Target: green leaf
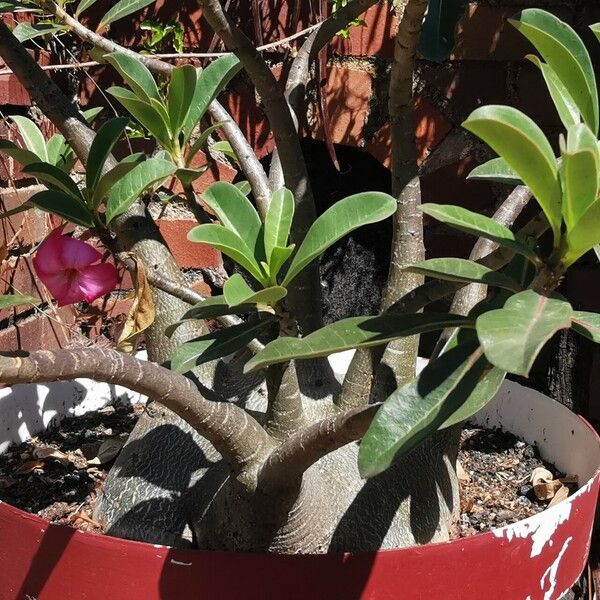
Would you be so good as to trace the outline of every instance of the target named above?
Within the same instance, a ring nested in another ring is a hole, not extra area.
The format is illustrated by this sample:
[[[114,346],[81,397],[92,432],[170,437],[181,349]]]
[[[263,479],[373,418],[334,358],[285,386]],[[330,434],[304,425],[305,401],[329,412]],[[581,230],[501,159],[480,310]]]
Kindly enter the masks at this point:
[[[13,294],[9,295],[0,295],[0,310],[9,309],[21,305],[25,304],[29,304],[36,305],[40,303],[40,299],[26,295],[22,295]]]
[[[423,212],[448,225],[470,234],[492,240],[497,243],[533,260],[537,259],[535,252],[526,244],[517,239],[512,231],[503,225],[489,218],[455,205],[442,205],[430,203],[422,205]]]
[[[527,376],[532,365],[539,352],[548,339],[558,330],[570,327],[573,311],[569,303],[561,299],[544,296],[529,289],[509,297],[503,308],[486,312],[477,318],[476,325],[478,337],[487,358],[492,364],[504,370],[518,375]]]
[[[83,198],[77,185],[66,172],[51,164],[44,162],[31,163],[23,168],[23,172],[31,175],[43,183],[58,189],[80,201],[83,202]]]
[[[536,9],[525,9],[508,21],[523,34],[535,47],[546,62],[554,71],[577,105],[584,120],[596,135],[599,123],[598,96],[593,67],[587,49],[575,31],[568,25],[547,11]]]
[[[141,153],[136,153],[125,158],[121,161],[105,174],[101,176],[97,184],[91,192],[92,202],[93,206],[97,207],[106,196],[111,188],[121,179],[141,162],[146,160],[145,154]]]
[[[57,190],[45,190],[35,194],[29,198],[29,203],[43,210],[60,216],[67,220],[79,225],[86,227],[93,227],[93,219],[88,209],[82,202],[71,196]]]
[[[514,185],[520,185],[522,182],[518,175],[506,162],[503,158],[499,157],[491,160],[476,167],[468,174],[467,179],[481,179]]]
[[[48,24],[39,24],[33,25],[26,22],[21,22],[13,29],[12,33],[21,43],[44,35],[57,33],[68,29],[63,26]]]
[[[11,217],[22,212],[29,210],[34,207],[28,202],[24,202],[19,206],[12,209],[4,212],[0,212],[0,219],[10,218]]]
[[[216,182],[208,187],[202,194],[202,199],[215,214],[223,226],[235,234],[245,242],[252,252],[256,262],[263,258],[263,251],[261,234],[262,226],[259,215],[248,198],[233,184],[226,182]]]
[[[78,5],[74,14],[74,16],[77,20],[81,13],[89,8],[94,4],[95,4],[97,0],[81,0]]]
[[[553,69],[547,64],[543,62],[535,55],[529,55],[525,57],[538,67],[543,76],[554,104],[557,110],[560,119],[566,130],[580,122],[580,112],[575,102]]]
[[[583,122],[569,128],[566,147],[562,154],[562,162],[560,171],[563,191],[563,202],[562,206],[563,216],[568,230],[572,229],[593,203],[597,201],[600,169],[600,157],[596,137]]]
[[[92,124],[97,117],[104,109],[103,107],[96,107],[82,111],[82,115],[88,124]]]
[[[23,166],[33,163],[40,162],[41,158],[36,154],[29,150],[20,148],[10,141],[4,139],[0,139],[0,152],[3,152],[18,162]]]
[[[171,162],[156,158],[151,158],[138,164],[117,182],[110,191],[107,202],[106,219],[108,224],[117,216],[123,213],[149,188],[161,182],[176,171],[176,167]]]
[[[287,188],[282,188],[272,194],[271,200],[265,217],[264,230],[264,244],[266,260],[270,268],[271,257],[274,247],[286,248],[289,236],[295,207],[293,194]]]
[[[69,144],[61,134],[54,134],[48,141],[46,146],[49,163],[56,166],[66,173],[69,173],[75,163],[75,159],[73,151]]]
[[[225,140],[221,141],[217,141],[211,146],[211,150],[221,153],[235,161],[239,160],[238,159],[237,155],[228,141]]]
[[[295,248],[295,244],[291,244],[290,246],[284,247],[276,246],[272,248],[270,262],[267,266],[270,278],[272,282],[275,282],[278,274],[285,263],[289,259]]]
[[[98,26],[99,29],[115,21],[123,18],[146,7],[154,2],[154,0],[120,0],[105,13]]]
[[[293,359],[315,358],[350,349],[368,347],[384,344],[396,338],[434,331],[448,327],[458,327],[472,325],[472,321],[466,317],[449,314],[422,313],[414,314],[385,313],[378,316],[346,318],[328,325],[310,334],[304,338],[282,337],[271,342],[247,363],[244,370],[247,372]]]
[[[453,414],[462,409],[462,414],[472,414],[492,398],[501,382],[497,369],[489,371],[489,364],[482,355],[481,349],[476,342],[467,342],[450,349],[428,364],[413,381],[401,387],[388,398],[379,410],[360,444],[358,459],[358,467],[362,477],[372,477],[382,472],[417,446],[452,419]],[[486,378],[491,377],[492,381],[488,383]]]
[[[246,196],[247,196],[251,193],[252,189],[250,183],[247,181],[243,180],[238,182],[234,184],[240,191],[242,193]]]
[[[571,229],[567,231],[566,238],[566,250],[562,262],[565,266],[569,266],[584,254],[595,246],[600,243],[600,202],[594,202],[590,207]]]
[[[418,51],[426,60],[441,62],[447,59],[452,51],[455,43],[454,34],[457,25],[464,13],[468,5],[468,0],[430,0],[428,6],[426,15],[422,26]]]
[[[139,99],[149,103],[151,98],[156,100],[162,102],[159,91],[153,76],[146,66],[139,60],[129,54],[121,52],[115,52],[104,56],[104,59],[112,65],[117,70],[134,93]]]
[[[513,291],[520,291],[523,289],[516,282],[502,273],[494,271],[485,266],[474,261],[457,258],[438,258],[421,261],[405,269],[407,271],[421,274],[440,279],[454,281],[479,283],[504,288]]]
[[[600,23],[597,23],[590,26],[591,31],[593,32],[600,42]]]
[[[171,142],[171,136],[160,114],[155,107],[148,103],[141,100],[132,92],[123,88],[117,87],[111,87],[106,91],[117,99],[135,119],[153,135],[163,147],[170,148]]]
[[[258,281],[264,285],[268,285],[268,281],[254,257],[254,254],[244,241],[234,232],[220,225],[214,224],[205,224],[193,228],[188,234],[188,240],[195,242],[204,243],[214,247],[233,260],[245,269]]]
[[[15,115],[10,117],[17,127],[20,135],[27,149],[37,155],[44,162],[48,162],[48,157],[46,147],[46,143],[43,134],[34,122],[27,118],[22,116]]]
[[[197,179],[203,175],[208,169],[208,165],[205,165],[199,168],[178,168],[175,173],[175,175],[181,182],[185,186],[190,185]]]
[[[584,337],[596,343],[600,343],[600,314],[583,311],[573,311],[572,324],[572,329]]]
[[[187,165],[191,164],[193,158],[200,150],[206,143],[210,135],[224,124],[224,122],[221,122],[209,127],[202,132],[194,142],[187,153],[186,162]]]
[[[525,185],[529,187],[545,214],[553,230],[556,244],[560,238],[561,216],[561,193],[557,162],[550,145],[540,128],[528,117],[513,107],[491,105],[476,109],[462,125],[484,141],[503,158],[506,162],[518,175]]]
[[[215,60],[198,74],[194,96],[192,100],[190,110],[185,120],[183,128],[185,141],[189,140],[190,136],[198,122],[206,111],[209,105],[224,88],[241,68],[241,64],[238,58],[233,54],[229,54]]]
[[[294,257],[282,284],[286,286],[308,265],[339,239],[361,226],[381,221],[396,213],[396,200],[385,193],[377,192],[364,192],[346,198],[336,203],[313,222]]]
[[[196,69],[191,65],[184,65],[173,69],[168,88],[168,113],[170,121],[171,130],[176,138],[181,129],[188,114],[195,91],[197,76]]]
[[[100,128],[96,134],[90,148],[87,165],[86,176],[86,185],[88,189],[92,189],[96,186],[107,158],[118,140],[121,136],[129,120],[125,117],[120,117],[105,122]]]
[[[228,355],[244,347],[274,322],[271,317],[257,323],[244,323],[212,332],[204,336],[195,339],[180,346],[171,357],[171,369],[176,372],[183,373],[190,371],[196,366]]]
[[[229,278],[225,283],[223,287],[223,293],[226,301],[232,309],[240,305],[263,305],[274,306],[287,295],[287,290],[279,286],[273,286],[262,289],[256,292],[250,288],[241,275],[236,273]]]

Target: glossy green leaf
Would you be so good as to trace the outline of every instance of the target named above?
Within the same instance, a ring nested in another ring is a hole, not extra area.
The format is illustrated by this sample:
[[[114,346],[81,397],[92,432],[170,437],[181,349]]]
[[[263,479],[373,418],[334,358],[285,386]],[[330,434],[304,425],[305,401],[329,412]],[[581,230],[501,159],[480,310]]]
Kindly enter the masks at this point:
[[[429,203],[422,206],[423,212],[448,225],[470,234],[491,240],[531,259],[537,259],[535,252],[526,244],[517,239],[512,231],[503,225],[487,217],[454,205],[442,205]]]
[[[100,203],[108,194],[109,190],[138,164],[146,160],[146,156],[142,153],[136,153],[125,158],[103,175],[100,178],[97,184],[91,192],[92,202],[96,208]]]
[[[94,188],[98,181],[107,158],[112,151],[113,147],[121,136],[128,122],[128,118],[124,117],[108,120],[100,127],[93,140],[90,148],[87,165],[86,176],[86,186],[90,189]]]
[[[372,477],[382,472],[421,443],[437,430],[448,425],[457,411],[462,411],[463,415],[472,414],[491,399],[501,383],[498,370],[491,370],[476,342],[467,342],[450,349],[428,364],[413,381],[401,387],[388,398],[379,410],[360,444],[358,460],[359,471],[363,477]]]
[[[208,187],[202,194],[202,199],[216,215],[222,225],[234,233],[245,242],[252,252],[257,262],[263,258],[263,252],[261,232],[263,227],[258,213],[248,198],[233,184],[226,182],[216,182]]]
[[[593,32],[600,42],[600,23],[597,23],[590,26],[591,31]]]
[[[241,68],[241,64],[238,58],[233,54],[229,54],[215,60],[198,74],[195,92],[191,104],[190,110],[185,120],[183,129],[185,141],[189,140],[190,136],[199,120],[205,113],[209,105],[224,88]]]
[[[468,175],[466,179],[480,179],[489,180],[514,185],[520,185],[522,182],[518,175],[506,162],[503,158],[498,157],[475,167]]]
[[[74,16],[77,19],[81,13],[89,8],[94,4],[95,4],[97,0],[81,0],[77,6]]]
[[[191,164],[193,158],[206,144],[210,135],[215,131],[222,127],[223,122],[219,122],[205,129],[192,144],[187,154],[186,159],[186,163],[187,165]]]
[[[396,209],[396,200],[387,194],[379,192],[363,192],[346,198],[336,203],[314,221],[293,258],[282,285],[287,286],[300,272],[334,243],[352,231],[361,226],[382,221],[395,213]]]
[[[185,186],[191,185],[194,181],[200,177],[207,171],[209,167],[207,164],[203,166],[198,168],[178,168],[175,173],[175,175],[181,182]]]
[[[29,210],[34,207],[29,202],[25,202],[18,206],[8,211],[0,212],[0,219],[10,218],[11,217],[22,212]]]
[[[40,162],[41,158],[36,154],[27,149],[24,149],[17,146],[12,142],[4,139],[0,139],[0,151],[6,154],[18,162],[23,166],[33,163]]]
[[[39,156],[42,162],[48,162],[48,157],[46,147],[46,142],[42,133],[36,124],[28,118],[21,116],[15,115],[10,117],[17,127],[20,135],[27,149]]]
[[[566,88],[560,80],[554,70],[547,64],[542,61],[535,55],[528,55],[527,58],[538,67],[543,76],[551,97],[562,122],[566,130],[580,122],[580,113],[578,107]]]
[[[169,133],[170,138],[173,139],[173,132],[171,129],[171,125],[169,116],[167,108],[162,101],[159,101],[153,98],[150,98],[149,103],[155,110],[160,117],[165,128]]]
[[[171,131],[175,134],[180,131],[188,114],[195,91],[197,76],[196,69],[191,65],[184,65],[173,69],[168,88],[168,111],[171,127]]]
[[[269,264],[273,248],[277,247],[286,248],[290,232],[295,207],[293,194],[287,188],[282,188],[272,194],[268,209],[265,217],[264,230],[264,244],[266,260]]]
[[[48,162],[56,166],[67,173],[70,172],[75,163],[75,159],[73,151],[69,144],[61,134],[54,134],[47,142],[46,146],[48,158]]]
[[[328,325],[303,338],[281,337],[271,342],[247,363],[244,370],[247,372],[293,359],[315,358],[354,348],[375,346],[383,344],[400,337],[404,337],[451,327],[458,327],[472,324],[471,320],[463,316],[448,314],[423,313],[413,314],[385,313],[378,316],[346,318]]]
[[[103,107],[95,107],[82,111],[82,115],[88,124],[92,124],[97,117],[104,109]]]
[[[138,164],[125,175],[112,187],[108,196],[106,214],[107,223],[127,210],[147,189],[161,182],[176,171],[176,167],[171,162],[156,158],[151,158]]]
[[[104,15],[99,23],[98,28],[101,28],[113,22],[123,18],[140,10],[153,3],[156,0],[120,0],[109,9]]]
[[[23,172],[33,176],[45,184],[58,189],[75,198],[83,201],[83,198],[77,185],[67,173],[55,166],[44,162],[31,163],[23,168]]]
[[[27,304],[36,305],[40,303],[40,299],[31,296],[25,295],[11,294],[9,295],[0,295],[0,310],[10,309],[20,305]]]
[[[193,242],[205,243],[214,247],[233,260],[245,269],[258,281],[264,285],[268,285],[268,281],[254,257],[254,254],[242,238],[232,231],[220,225],[214,224],[205,224],[193,228],[188,234],[188,239]]]
[[[212,151],[219,152],[223,154],[232,160],[237,161],[238,159],[237,155],[228,141],[222,140],[223,141],[218,141],[213,144],[210,148]]]
[[[105,60],[111,64],[120,74],[136,96],[141,100],[150,103],[151,98],[157,101],[162,102],[159,91],[153,76],[146,66],[139,60],[129,54],[122,52],[115,52],[104,56]]]
[[[427,11],[422,27],[419,42],[419,52],[426,60],[441,62],[447,59],[454,48],[455,42],[454,35],[456,26],[465,12],[468,5],[468,0],[429,0]]]
[[[572,329],[581,335],[596,343],[600,343],[600,314],[586,311],[573,311],[572,324]]]
[[[569,303],[561,299],[544,296],[529,289],[509,297],[503,308],[486,312],[477,318],[476,327],[479,340],[489,361],[501,369],[518,375],[527,376],[534,361],[543,346],[558,329],[570,328],[573,311]]]
[[[437,258],[422,261],[411,266],[405,269],[406,271],[423,274],[423,275],[440,279],[454,281],[479,283],[504,288],[513,291],[521,291],[522,288],[514,281],[503,273],[494,271],[485,266],[474,261],[458,258]]]
[[[539,9],[525,9],[508,21],[530,40],[545,61],[554,71],[575,102],[584,120],[596,135],[598,132],[599,118],[598,95],[593,68],[588,51],[582,41],[573,29],[568,25],[549,12]]]
[[[225,283],[223,287],[224,298],[230,307],[234,308],[240,305],[263,305],[274,306],[287,295],[287,290],[279,286],[273,286],[265,288],[255,292],[245,281],[243,277],[239,274],[233,274]]]
[[[86,227],[93,227],[93,221],[92,216],[86,206],[75,198],[60,191],[56,190],[45,190],[35,194],[29,198],[29,203],[43,210],[60,216],[67,220],[79,225]]]
[[[564,265],[569,266],[584,254],[600,243],[600,202],[594,202],[590,207],[571,229],[567,231],[566,238],[566,250],[562,261]]]
[[[22,43],[26,41],[34,39],[41,36],[58,33],[67,30],[67,28],[59,25],[45,24],[40,23],[35,25],[25,22],[21,22],[16,25],[12,32],[15,37]]]
[[[190,371],[196,366],[231,354],[244,347],[251,341],[264,332],[273,322],[270,317],[257,323],[244,323],[215,331],[186,343],[177,348],[171,359],[171,369],[176,372],[183,373]]]
[[[275,282],[277,276],[283,266],[292,254],[295,248],[295,244],[289,245],[291,246],[283,247],[276,246],[272,248],[271,253],[270,261],[267,267],[272,282]]]
[[[246,196],[250,194],[252,190],[251,186],[249,182],[245,180],[238,182],[234,184],[240,191],[242,193]]]
[[[561,193],[557,162],[552,149],[544,134],[534,121],[513,107],[489,105],[475,110],[463,124],[465,128],[479,137],[498,153],[517,174],[524,184],[529,187],[545,214],[553,230],[556,242],[560,239],[561,216]]]
[[[106,91],[117,99],[135,119],[155,137],[163,147],[169,148],[171,144],[171,136],[159,112],[150,103],[142,101],[132,92],[123,88],[117,87],[111,87]]]

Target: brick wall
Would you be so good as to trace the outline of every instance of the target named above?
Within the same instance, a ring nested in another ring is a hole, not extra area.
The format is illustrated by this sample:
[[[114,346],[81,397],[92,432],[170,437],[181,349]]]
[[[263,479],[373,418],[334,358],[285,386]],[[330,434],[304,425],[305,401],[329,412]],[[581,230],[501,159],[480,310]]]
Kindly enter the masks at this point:
[[[507,0],[472,2],[457,28],[455,46],[449,60],[440,64],[421,61],[418,66],[415,130],[419,158],[421,162],[445,140],[458,135],[460,124],[474,108],[487,103],[506,103],[520,108],[539,122],[554,141],[560,126],[537,70],[522,57],[532,48],[505,20],[523,7],[540,6],[549,9],[574,26],[588,42],[596,65],[600,65],[600,53],[585,25],[600,20],[600,4],[595,0],[549,0],[530,3]],[[328,64],[323,88],[335,143],[363,148],[388,167],[390,159],[389,127],[385,120],[389,66],[393,50],[394,19],[385,3],[378,3],[363,15],[368,27],[352,28],[349,39],[336,38],[328,50]],[[109,321],[101,328],[98,307],[92,307],[88,315],[78,317],[72,309],[50,310],[46,319],[17,311],[0,313],[0,348],[52,347],[70,342],[80,332],[82,320],[96,335],[112,333],[128,304],[120,296],[109,301]],[[490,155],[483,147],[478,152],[427,175],[422,182],[424,201],[461,204],[489,215],[508,191],[495,183],[467,182],[465,177],[475,164]],[[18,265],[8,282],[8,270],[4,265],[0,293],[13,284],[20,292],[42,294],[32,273],[27,253],[45,234],[52,224],[48,216],[30,211],[1,222],[0,244],[9,244],[8,265]],[[128,45],[139,46],[143,32],[136,26],[146,15],[164,22],[177,18],[186,28],[186,46],[193,51],[207,51],[214,40],[194,2],[171,3],[162,0],[133,24],[128,20],[114,25],[110,35]],[[186,241],[186,234],[193,222],[182,206],[174,206],[161,215],[159,226],[181,267],[190,270],[190,280],[198,282],[199,269],[221,266],[218,254]],[[273,139],[256,96],[244,78],[239,76],[222,98],[262,158],[272,151]],[[34,188],[4,156],[0,160],[0,196],[6,210],[22,201]],[[589,293],[589,282],[597,272],[595,265],[585,263],[574,269],[563,286],[578,308],[600,310],[600,301]],[[469,251],[471,239],[429,222],[427,236],[429,254],[434,257],[451,251],[464,255]],[[263,3],[261,27],[265,44],[292,33],[286,2]],[[107,104],[102,91],[116,80],[112,70],[97,66],[78,81],[82,103]],[[27,114],[29,99],[13,75],[0,75],[0,103],[3,114]],[[237,174],[230,164],[216,163],[197,183],[198,192],[217,179],[232,181]],[[250,37],[255,35],[249,2],[231,3]],[[305,135],[321,139],[324,132],[311,103]],[[268,56],[278,77],[282,72],[283,56],[275,53]],[[296,29],[304,28],[312,22],[305,2]],[[58,58],[38,51],[35,57],[45,64]],[[100,13],[111,3],[106,0],[93,7]],[[5,129],[2,135],[15,136]],[[90,22],[97,18],[92,11]]]

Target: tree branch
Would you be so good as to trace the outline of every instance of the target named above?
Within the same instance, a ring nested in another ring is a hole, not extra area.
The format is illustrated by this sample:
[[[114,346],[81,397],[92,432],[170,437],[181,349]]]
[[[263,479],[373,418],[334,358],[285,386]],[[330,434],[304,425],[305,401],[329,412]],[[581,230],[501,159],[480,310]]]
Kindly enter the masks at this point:
[[[210,402],[204,398],[189,379],[150,362],[140,360],[113,350],[96,348],[78,348],[53,351],[39,351],[16,357],[0,356],[0,381],[9,384],[32,383],[71,380],[80,377],[121,385],[159,401],[189,423],[192,427],[209,440],[230,465],[235,474],[264,459],[267,452],[273,448],[273,442],[261,426],[242,409],[231,403]]]
[[[316,217],[314,201],[306,167],[292,114],[281,90],[271,70],[251,42],[233,22],[218,0],[197,0],[205,18],[230,51],[234,52],[239,58],[252,81],[260,97],[273,132],[281,158],[286,186],[291,190],[295,198],[296,210],[292,228],[291,240],[299,246]],[[313,262],[294,282],[290,288],[288,296],[291,311],[305,334],[319,328],[322,323],[318,265]]]
[[[222,130],[230,143],[251,186],[254,197],[258,206],[262,208],[269,204],[270,194],[267,175],[248,142],[236,123],[225,109],[218,101],[214,100],[209,106],[209,112],[214,121],[223,123]],[[117,52],[123,52],[139,60],[152,72],[169,77],[175,66],[147,55],[140,54],[103,37],[90,30],[68,14],[65,10],[53,2],[47,0],[42,6],[71,29],[70,30],[82,40],[108,53]]]
[[[351,442],[361,439],[366,432],[381,404],[373,404],[330,416],[313,425],[306,427],[285,441],[271,452],[258,474],[258,486],[268,492],[276,491],[280,487],[285,487],[287,482],[293,481],[323,456],[334,451]]]

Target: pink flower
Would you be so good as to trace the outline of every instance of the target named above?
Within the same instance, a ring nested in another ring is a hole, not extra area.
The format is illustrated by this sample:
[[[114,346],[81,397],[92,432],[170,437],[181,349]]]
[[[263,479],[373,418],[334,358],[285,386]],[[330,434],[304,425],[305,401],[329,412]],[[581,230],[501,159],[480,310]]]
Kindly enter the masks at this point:
[[[61,234],[62,226],[53,231],[39,247],[33,261],[37,275],[57,301],[59,306],[76,303],[84,300],[90,302],[110,292],[117,286],[117,270],[112,264],[104,263],[96,264],[103,256],[91,245]]]

